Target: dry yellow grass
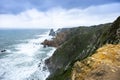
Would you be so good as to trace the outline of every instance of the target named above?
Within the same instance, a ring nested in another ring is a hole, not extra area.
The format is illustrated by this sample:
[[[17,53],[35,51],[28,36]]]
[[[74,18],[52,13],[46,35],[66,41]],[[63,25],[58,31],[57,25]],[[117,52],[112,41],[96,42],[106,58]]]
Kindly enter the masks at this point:
[[[114,72],[115,72],[116,68],[116,67],[120,67],[120,44],[115,45],[111,44],[107,44],[97,50],[95,54],[94,54],[90,57],[89,57],[84,60],[79,62],[78,60],[74,65],[73,71],[72,74],[72,80],[85,80],[85,77],[92,71],[102,65],[105,65],[110,66],[111,71]]]

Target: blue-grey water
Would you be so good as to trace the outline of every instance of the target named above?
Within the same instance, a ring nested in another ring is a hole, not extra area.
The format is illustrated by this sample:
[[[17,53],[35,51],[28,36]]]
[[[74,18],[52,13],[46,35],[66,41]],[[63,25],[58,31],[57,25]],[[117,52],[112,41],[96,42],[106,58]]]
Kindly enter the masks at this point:
[[[43,49],[43,45],[40,44],[43,40],[47,38],[51,38],[48,34],[49,30],[42,29],[34,30],[30,29],[22,30],[23,29],[15,30],[10,29],[8,30],[0,30],[0,50],[8,50],[5,52],[0,52],[0,80],[45,80],[45,79],[49,74],[48,70],[44,67],[46,67],[44,64],[44,60],[50,56],[51,56],[55,49],[55,48],[50,47],[44,48]]]

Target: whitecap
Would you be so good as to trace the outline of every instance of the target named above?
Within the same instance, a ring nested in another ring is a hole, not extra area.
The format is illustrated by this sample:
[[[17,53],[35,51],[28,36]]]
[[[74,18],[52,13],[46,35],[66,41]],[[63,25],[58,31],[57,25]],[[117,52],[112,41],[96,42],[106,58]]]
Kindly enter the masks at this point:
[[[45,67],[44,60],[45,62],[45,59],[51,56],[55,50],[55,48],[50,47],[45,49],[44,51],[43,45],[39,44],[46,39],[50,39],[51,37],[52,36],[48,36],[48,32],[46,33],[39,36],[41,37],[33,39],[29,39],[21,41],[21,43],[19,44],[14,45],[14,47],[12,44],[12,48],[14,48],[14,50],[7,50],[8,53],[13,53],[15,54],[11,54],[5,58],[1,59],[0,62],[0,67],[2,66],[4,68],[0,68],[0,71],[2,71],[2,73],[0,75],[4,75],[5,78],[2,80],[23,80],[27,78],[30,78],[30,80],[32,76],[32,78],[36,77],[42,80],[45,80],[48,75],[50,74],[48,70],[49,69],[47,69],[43,71],[43,67]],[[41,55],[46,54],[46,57],[41,57],[42,59],[42,61],[39,60],[41,59],[37,59],[33,56],[36,56],[36,54]],[[38,64],[41,62],[41,66],[39,67],[38,68]],[[4,74],[4,72],[5,72],[7,73]],[[49,49],[48,50],[48,51],[45,50]]]

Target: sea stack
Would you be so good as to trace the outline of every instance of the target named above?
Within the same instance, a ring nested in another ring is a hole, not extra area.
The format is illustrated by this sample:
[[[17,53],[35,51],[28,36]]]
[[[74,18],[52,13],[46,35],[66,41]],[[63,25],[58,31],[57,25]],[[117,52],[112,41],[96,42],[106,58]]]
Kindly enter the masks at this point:
[[[50,36],[55,36],[55,31],[52,29],[51,28],[49,35]]]

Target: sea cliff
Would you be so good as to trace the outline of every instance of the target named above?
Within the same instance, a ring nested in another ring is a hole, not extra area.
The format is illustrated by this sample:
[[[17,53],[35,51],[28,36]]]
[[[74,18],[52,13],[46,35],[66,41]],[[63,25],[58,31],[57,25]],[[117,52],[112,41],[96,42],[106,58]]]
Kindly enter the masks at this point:
[[[84,80],[84,78],[82,79],[76,79],[76,76],[74,76],[74,66],[75,66],[77,62],[81,62],[88,58],[90,56],[94,54],[95,54],[96,50],[106,44],[114,44],[116,45],[120,43],[120,17],[119,17],[112,23],[110,23],[98,25],[87,27],[82,27],[70,28],[65,30],[64,36],[62,34],[61,39],[57,34],[56,37],[51,41],[55,41],[57,44],[57,49],[51,57],[45,61],[46,65],[47,65],[49,70],[51,74],[50,75],[47,79],[48,80]],[[84,73],[79,73],[82,75],[84,75]],[[87,66],[82,66],[85,67]],[[96,80],[98,79],[93,79]],[[58,34],[60,34],[59,32]],[[75,75],[77,75],[76,73]],[[72,74],[72,78],[71,76]],[[92,78],[90,79],[92,80]],[[104,78],[103,80],[105,80]],[[89,63],[89,60],[88,61]],[[80,68],[81,70],[81,67]]]

